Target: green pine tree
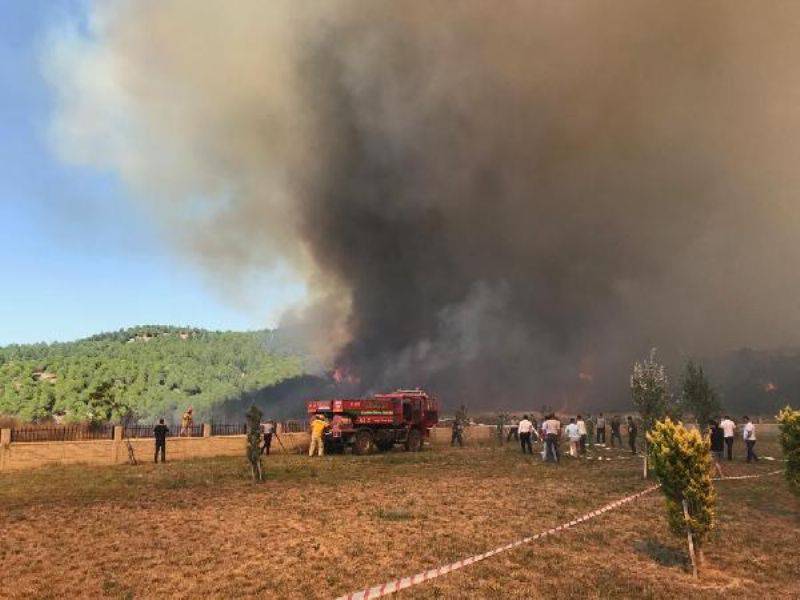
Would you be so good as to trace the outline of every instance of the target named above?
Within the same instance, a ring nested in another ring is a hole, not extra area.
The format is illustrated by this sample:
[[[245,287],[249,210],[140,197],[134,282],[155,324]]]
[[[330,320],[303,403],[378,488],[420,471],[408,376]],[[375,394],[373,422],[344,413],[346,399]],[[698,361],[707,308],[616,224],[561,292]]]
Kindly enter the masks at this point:
[[[666,417],[670,412],[669,383],[664,366],[656,362],[656,349],[654,348],[650,352],[649,359],[634,364],[633,372],[631,376],[630,383],[633,403],[641,415],[645,432],[650,431],[656,422]]]
[[[247,442],[246,455],[251,467],[252,474],[254,482],[262,482],[264,478],[261,460],[261,451],[260,442],[261,438],[260,431],[262,412],[253,404],[246,414],[247,432]]]
[[[703,548],[715,523],[716,494],[712,482],[713,464],[710,453],[710,440],[695,430],[689,430],[679,423],[675,423],[667,417],[662,421],[657,421],[647,436],[649,453],[653,470],[661,483],[661,489],[665,498],[669,525],[672,531],[679,536],[684,536],[688,527],[692,533],[699,564],[703,562]],[[689,517],[687,524],[683,509],[683,500],[687,501]]]
[[[780,430],[780,441],[786,461],[785,466],[785,476],[791,490],[800,496],[800,410],[794,410],[788,406],[779,412],[778,419]]]
[[[670,399],[669,390],[669,382],[666,372],[665,367],[656,361],[656,348],[652,348],[649,357],[641,362],[635,362],[630,380],[630,385],[633,403],[640,414],[645,434],[645,449],[643,469],[645,479],[648,475],[647,433],[651,431],[657,421],[665,418],[670,414],[674,415],[676,411],[672,410],[673,404]]]
[[[718,395],[706,377],[702,366],[690,359],[686,364],[682,386],[681,401],[684,409],[690,411],[694,416],[700,430],[704,429],[710,420],[721,412],[721,406]]]

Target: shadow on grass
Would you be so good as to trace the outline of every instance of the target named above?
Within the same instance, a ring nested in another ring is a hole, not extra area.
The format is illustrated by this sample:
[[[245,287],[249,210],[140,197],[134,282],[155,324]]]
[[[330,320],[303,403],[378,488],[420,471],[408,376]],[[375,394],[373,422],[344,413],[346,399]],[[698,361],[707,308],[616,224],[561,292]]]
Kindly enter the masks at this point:
[[[682,550],[668,546],[657,540],[651,538],[645,540],[637,541],[634,545],[636,552],[650,558],[662,566],[671,567],[686,567],[687,561],[685,554]]]

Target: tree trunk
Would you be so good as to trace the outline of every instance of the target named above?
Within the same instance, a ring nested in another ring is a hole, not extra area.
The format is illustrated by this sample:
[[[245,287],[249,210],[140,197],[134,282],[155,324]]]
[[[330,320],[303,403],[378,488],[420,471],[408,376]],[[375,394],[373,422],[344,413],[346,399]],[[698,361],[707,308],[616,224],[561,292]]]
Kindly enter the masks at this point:
[[[258,461],[251,463],[252,474],[254,482],[258,482],[262,481],[262,473],[260,461],[259,459]]]
[[[698,550],[698,554],[696,554],[693,541],[693,538],[689,524],[690,516],[689,518],[688,506],[685,498],[682,502],[683,510],[687,528],[687,540],[689,553],[692,565],[693,575],[694,580],[698,578],[698,566],[700,562],[699,549]]]
[[[646,437],[644,442],[643,463],[643,478],[646,479],[648,478],[648,448],[647,441]]]

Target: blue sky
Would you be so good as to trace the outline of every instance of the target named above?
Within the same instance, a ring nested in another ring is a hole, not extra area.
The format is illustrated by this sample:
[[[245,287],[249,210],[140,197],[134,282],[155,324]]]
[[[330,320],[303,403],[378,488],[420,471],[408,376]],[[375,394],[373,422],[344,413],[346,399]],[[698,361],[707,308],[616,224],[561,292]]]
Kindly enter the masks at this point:
[[[215,329],[248,329],[273,325],[279,308],[300,294],[296,286],[273,286],[266,280],[248,290],[264,300],[246,311],[225,303],[197,270],[180,260],[157,234],[157,227],[137,207],[114,174],[60,163],[47,138],[54,100],[41,72],[40,59],[43,39],[52,25],[65,18],[80,18],[84,3],[66,1],[0,0],[0,201],[0,343],[67,340],[135,324],[156,323],[197,326]]]

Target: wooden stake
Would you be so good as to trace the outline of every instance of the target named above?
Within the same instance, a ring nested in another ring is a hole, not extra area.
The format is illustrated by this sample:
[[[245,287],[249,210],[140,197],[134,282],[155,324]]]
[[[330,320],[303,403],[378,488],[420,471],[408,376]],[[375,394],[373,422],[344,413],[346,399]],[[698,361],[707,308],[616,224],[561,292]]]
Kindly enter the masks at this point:
[[[134,449],[131,443],[129,438],[126,438],[127,449],[128,455],[128,460],[129,464],[134,466],[139,465],[135,455]]]
[[[682,501],[684,516],[687,526],[687,538],[690,557],[692,564],[693,576],[694,580],[698,578],[697,565],[691,529],[689,523],[689,515],[687,502],[684,498]]]

